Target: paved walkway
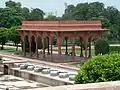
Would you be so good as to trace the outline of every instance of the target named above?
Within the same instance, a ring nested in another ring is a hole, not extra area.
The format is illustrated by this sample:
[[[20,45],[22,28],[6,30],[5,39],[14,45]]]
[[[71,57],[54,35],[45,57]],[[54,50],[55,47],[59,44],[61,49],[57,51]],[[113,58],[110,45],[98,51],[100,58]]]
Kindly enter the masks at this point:
[[[45,84],[44,84],[29,80],[26,80],[19,77],[17,77],[10,75],[4,75],[0,77],[0,90],[6,90],[6,88],[9,88],[9,90],[26,90],[35,89],[39,88],[39,89],[40,90],[40,88],[47,87],[50,86]]]
[[[45,61],[41,61],[36,59],[32,59],[23,57],[20,57],[16,55],[15,55],[1,54],[0,52],[0,56],[5,57],[16,59],[16,62],[22,62],[20,61],[25,62],[32,62],[45,64],[57,67],[68,69],[75,70],[79,70],[79,68],[67,65],[63,65],[60,63],[54,63]]]

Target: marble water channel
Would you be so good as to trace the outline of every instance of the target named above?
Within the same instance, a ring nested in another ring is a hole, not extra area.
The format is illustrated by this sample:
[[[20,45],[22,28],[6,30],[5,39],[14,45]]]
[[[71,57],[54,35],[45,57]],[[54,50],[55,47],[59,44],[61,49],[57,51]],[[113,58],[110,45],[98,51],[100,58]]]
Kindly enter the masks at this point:
[[[4,72],[6,74],[7,74],[17,77],[27,80],[36,81],[34,82],[42,83],[44,87],[45,86],[55,86],[66,85],[70,85],[74,84],[74,79],[77,74],[77,71],[75,70],[68,69],[55,66],[53,66],[46,64],[41,63],[27,62],[23,62],[21,63],[13,63],[8,65],[8,64],[5,64],[0,66],[0,71]],[[9,61],[13,61],[13,59],[9,58],[5,58],[4,56],[3,61],[5,62]],[[6,73],[7,69],[6,71],[5,68],[6,65],[8,66],[8,73]]]

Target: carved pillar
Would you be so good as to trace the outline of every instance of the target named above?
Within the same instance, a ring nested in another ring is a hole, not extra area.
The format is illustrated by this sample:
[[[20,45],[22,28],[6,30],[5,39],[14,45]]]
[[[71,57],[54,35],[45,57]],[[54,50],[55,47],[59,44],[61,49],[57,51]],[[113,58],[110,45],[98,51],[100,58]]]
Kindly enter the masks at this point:
[[[26,52],[25,48],[26,48],[25,42],[25,38],[23,34],[22,38],[23,44],[23,56],[26,56]]]
[[[26,47],[25,42],[26,37],[25,36],[25,32],[17,32],[21,35],[21,39],[23,44],[23,56],[26,56],[26,49],[25,51]]]
[[[50,47],[50,59],[52,60],[53,59],[52,56],[53,53],[52,48],[52,42],[53,38],[51,37],[49,37],[49,39],[50,43],[49,41]]]
[[[68,55],[68,47],[67,40],[68,42],[68,37],[65,37],[66,45],[66,50],[65,54]]]
[[[49,37],[47,37],[48,45],[48,53],[46,54],[50,55],[49,45],[50,43]]]
[[[84,40],[85,46],[85,57],[86,59],[88,54],[87,53],[87,46],[88,40],[87,36]]]
[[[42,41],[43,47],[43,57],[45,60],[45,37],[42,37]]]
[[[73,61],[75,61],[75,36],[73,36],[72,39],[72,53]]]
[[[57,38],[58,51],[58,56],[60,61],[62,59],[61,56],[62,52],[61,51],[61,38],[62,38],[59,32]]]
[[[38,35],[35,35],[35,39],[36,47],[36,51],[35,51],[37,59],[39,57],[38,52]]]
[[[29,49],[30,57],[32,57],[32,50],[31,52],[32,44],[32,39],[30,38],[32,38],[30,34],[29,37]]]
[[[89,59],[92,55],[91,54],[91,38],[89,38],[89,57],[88,55]]]
[[[57,38],[58,50],[58,54],[61,55],[62,54],[61,51],[61,38],[59,37]]]
[[[51,41],[53,40],[52,37],[50,41],[51,49],[51,56],[53,54],[53,50],[52,45],[53,42]]]
[[[80,39],[80,43],[81,41],[80,48],[80,57],[83,57],[83,41],[81,37]]]

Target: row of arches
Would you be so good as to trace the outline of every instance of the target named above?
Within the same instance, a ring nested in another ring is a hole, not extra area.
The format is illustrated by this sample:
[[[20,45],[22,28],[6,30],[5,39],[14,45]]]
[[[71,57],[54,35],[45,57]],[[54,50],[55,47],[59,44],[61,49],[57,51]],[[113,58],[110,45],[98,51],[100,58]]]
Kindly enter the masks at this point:
[[[94,38],[92,37],[86,37],[74,36],[76,37],[70,36],[59,36],[59,34],[55,37],[56,36],[52,37],[48,36],[45,37],[38,35],[37,39],[36,36],[33,35],[31,36],[28,35],[30,34],[26,35],[22,38],[24,38],[23,42],[23,46],[24,56],[26,56],[26,52],[29,52],[31,57],[34,55],[35,55],[38,59],[41,55],[43,59],[47,59],[46,56],[46,55],[50,55],[50,59],[52,60],[54,56],[53,55],[53,41],[56,37],[57,41],[58,55],[57,54],[58,59],[57,57],[58,60],[62,60],[61,55],[70,55],[71,53],[72,59],[73,60],[74,60],[76,55],[75,52],[75,42],[76,38],[79,38],[80,46],[80,53],[79,57],[84,57],[86,58],[91,57],[91,43]],[[72,41],[72,47],[71,45],[72,49],[70,53],[69,51],[68,46],[68,40],[71,39]],[[65,39],[65,53],[62,53],[62,48],[61,50],[62,45],[61,43],[63,39],[64,41]],[[42,50],[42,54],[39,53],[39,50]],[[83,44],[84,46],[84,50],[83,49]],[[69,34],[72,35],[72,34],[73,33]],[[84,52],[83,54],[83,50]]]

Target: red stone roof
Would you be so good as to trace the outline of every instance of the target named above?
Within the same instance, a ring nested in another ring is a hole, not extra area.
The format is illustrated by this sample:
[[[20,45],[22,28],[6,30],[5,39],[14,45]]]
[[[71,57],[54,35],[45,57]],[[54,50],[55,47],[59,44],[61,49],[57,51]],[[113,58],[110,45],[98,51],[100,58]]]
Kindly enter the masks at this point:
[[[17,29],[19,30],[30,31],[98,31],[101,30],[99,31],[103,30],[101,31],[106,30],[108,29],[102,29],[101,26],[101,21],[79,21],[73,20],[69,20],[67,21],[24,21],[23,20],[21,29]]]

